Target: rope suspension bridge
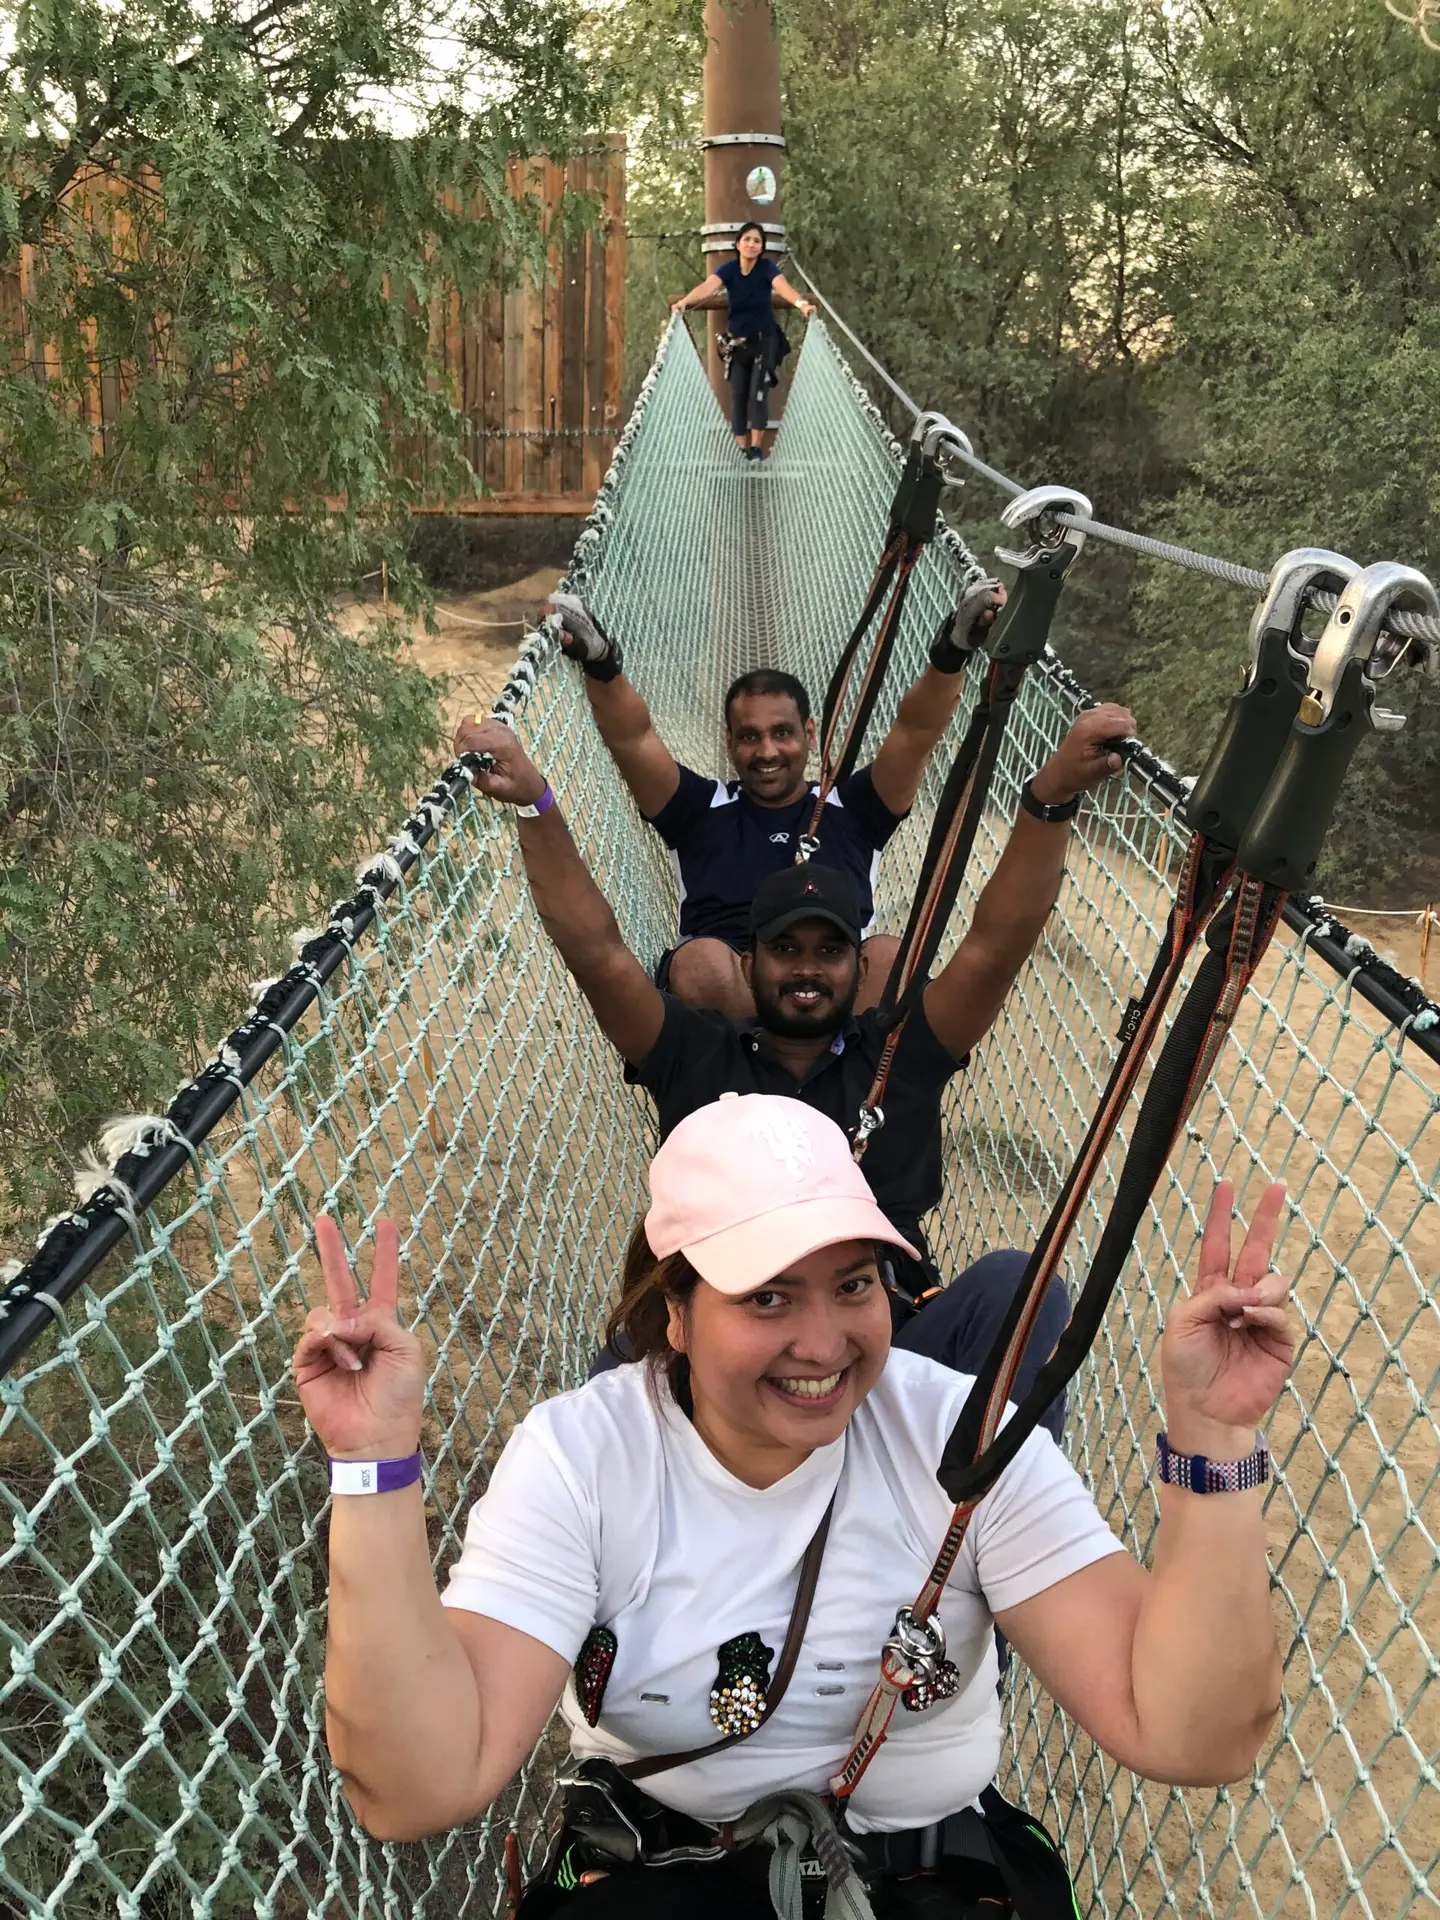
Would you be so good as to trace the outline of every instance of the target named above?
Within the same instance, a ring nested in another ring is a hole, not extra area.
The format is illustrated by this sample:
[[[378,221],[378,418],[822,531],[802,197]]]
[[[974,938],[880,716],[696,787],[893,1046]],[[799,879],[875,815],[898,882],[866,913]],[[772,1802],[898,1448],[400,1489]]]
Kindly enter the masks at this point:
[[[556,1753],[543,1744],[488,1821],[411,1847],[369,1841],[350,1814],[323,1748],[326,1464],[289,1383],[288,1354],[318,1284],[307,1229],[326,1209],[356,1242],[382,1210],[399,1222],[404,1276],[430,1356],[425,1485],[435,1566],[447,1566],[501,1444],[533,1400],[581,1382],[643,1188],[651,1125],[531,912],[512,825],[448,767],[324,926],[296,934],[297,957],[165,1112],[114,1125],[73,1213],[52,1224],[0,1295],[0,1636],[0,1902],[25,1916],[480,1915],[502,1908],[501,1838],[512,1818],[539,1844]],[[1049,1815],[1090,1915],[1384,1918],[1432,1911],[1440,1854],[1436,1777],[1440,1314],[1435,1299],[1440,1060],[1435,1008],[1316,906],[1295,894],[1144,1215],[1119,1291],[1072,1393],[1067,1445],[1115,1528],[1143,1557],[1156,1523],[1147,1452],[1158,1420],[1156,1350],[1214,1177],[1288,1182],[1292,1218],[1283,1253],[1304,1327],[1297,1368],[1268,1433],[1276,1468],[1266,1519],[1286,1674],[1284,1715],[1252,1781],[1215,1793],[1143,1785],[1097,1752],[1023,1672],[1009,1682],[1006,1791]],[[666,743],[692,765],[718,764],[720,698],[736,674],[778,664],[820,688],[866,594],[902,455],[823,324],[810,327],[772,459],[743,466],[689,341],[674,323],[640,395],[567,576],[618,636]],[[1157,947],[1184,843],[1182,783],[1141,749],[1121,777],[1085,805],[1062,899],[999,1024],[949,1094],[947,1201],[930,1237],[943,1271],[996,1246],[1030,1246],[1063,1185],[1109,1074],[1122,1017]],[[546,770],[632,948],[653,961],[673,924],[673,883],[597,739],[579,681],[544,630],[528,635],[500,704]],[[1002,845],[1024,780],[1067,727],[1083,691],[1048,651],[1020,683],[954,918],[962,926]],[[939,622],[984,569],[948,527],[918,555],[872,729],[883,729]],[[904,924],[944,775],[938,768],[880,867],[879,922]],[[1080,1210],[1061,1269],[1078,1294],[1114,1200],[1129,1115]]]

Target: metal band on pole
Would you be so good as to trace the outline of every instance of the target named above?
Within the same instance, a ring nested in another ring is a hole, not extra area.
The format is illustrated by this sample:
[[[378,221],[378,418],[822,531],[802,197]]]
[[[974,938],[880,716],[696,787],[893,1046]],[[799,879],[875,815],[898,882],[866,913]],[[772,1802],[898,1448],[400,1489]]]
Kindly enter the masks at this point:
[[[718,134],[702,136],[698,144],[702,150],[733,146],[765,146],[785,149],[786,141],[782,134],[770,132],[743,132]]]

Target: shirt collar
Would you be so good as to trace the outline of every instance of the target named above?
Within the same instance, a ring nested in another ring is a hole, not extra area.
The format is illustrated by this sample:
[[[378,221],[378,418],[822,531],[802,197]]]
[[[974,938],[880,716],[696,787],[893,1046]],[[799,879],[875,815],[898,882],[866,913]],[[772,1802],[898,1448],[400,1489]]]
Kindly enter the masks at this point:
[[[837,1057],[842,1056],[848,1043],[859,1037],[859,1022],[852,1013],[844,1027],[833,1036],[829,1049],[831,1055]],[[762,1024],[756,1016],[739,1025],[740,1034],[745,1038],[752,1039],[764,1032]]]

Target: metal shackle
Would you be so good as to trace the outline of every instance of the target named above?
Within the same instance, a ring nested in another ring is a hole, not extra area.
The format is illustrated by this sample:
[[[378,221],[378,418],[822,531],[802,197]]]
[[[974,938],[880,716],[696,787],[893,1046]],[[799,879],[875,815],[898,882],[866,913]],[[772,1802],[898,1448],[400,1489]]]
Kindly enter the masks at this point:
[[[1006,564],[1019,568],[1033,564],[1039,557],[1064,543],[1072,546],[1078,556],[1086,539],[1085,531],[1058,525],[1053,516],[1059,510],[1089,519],[1094,516],[1090,499],[1078,490],[1059,485],[1046,485],[1030,489],[1010,501],[1001,513],[1002,524],[1011,529],[1028,528],[1032,543],[1027,551],[996,545],[995,555]]]
[[[1384,560],[1369,565],[1355,575],[1345,587],[1320,638],[1310,670],[1309,685],[1300,708],[1299,725],[1314,728],[1328,719],[1347,668],[1357,661],[1369,666],[1389,614],[1402,608],[1440,617],[1440,593],[1419,569]],[[1398,662],[1398,654],[1383,668],[1381,677]]]

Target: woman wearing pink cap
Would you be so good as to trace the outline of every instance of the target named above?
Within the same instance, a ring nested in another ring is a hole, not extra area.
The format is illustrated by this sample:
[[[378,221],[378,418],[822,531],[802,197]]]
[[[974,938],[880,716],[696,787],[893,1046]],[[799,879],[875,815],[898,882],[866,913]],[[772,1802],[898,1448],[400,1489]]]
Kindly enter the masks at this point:
[[[1191,1295],[1173,1304],[1161,1352],[1170,1432],[1160,1441],[1160,1529],[1151,1570],[1129,1558],[1048,1434],[1034,1431],[976,1509],[930,1621],[909,1618],[953,1515],[934,1473],[970,1382],[923,1356],[892,1350],[876,1249],[903,1243],[875,1203],[838,1127],[800,1101],[749,1094],[724,1098],[678,1124],[651,1164],[651,1208],[632,1242],[615,1316],[639,1359],[536,1406],[504,1446],[442,1595],[432,1575],[418,1454],[426,1372],[420,1343],[396,1323],[397,1235],[380,1222],[369,1300],[359,1303],[336,1226],[318,1225],[330,1308],[312,1314],[294,1359],[303,1404],[333,1459],[327,1707],[330,1746],[360,1820],[380,1838],[412,1838],[477,1818],[510,1783],[558,1703],[571,1732],[565,1825],[522,1905],[524,1917],[684,1915],[685,1920],[927,1915],[1059,1920],[1068,1884],[1054,1854],[990,1786],[1002,1749],[994,1627],[996,1623],[1056,1699],[1105,1751],[1146,1777],[1206,1785],[1248,1773],[1279,1701],[1280,1668],[1269,1604],[1260,1490],[1269,1470],[1254,1431],[1281,1391],[1293,1357],[1284,1280],[1268,1266],[1284,1190],[1269,1188],[1231,1273],[1229,1188],[1216,1190]],[[875,1687],[884,1646],[889,1689]]]

